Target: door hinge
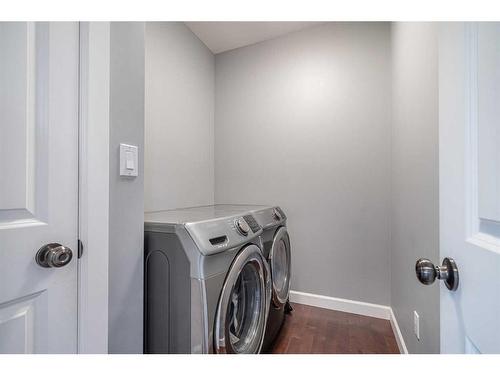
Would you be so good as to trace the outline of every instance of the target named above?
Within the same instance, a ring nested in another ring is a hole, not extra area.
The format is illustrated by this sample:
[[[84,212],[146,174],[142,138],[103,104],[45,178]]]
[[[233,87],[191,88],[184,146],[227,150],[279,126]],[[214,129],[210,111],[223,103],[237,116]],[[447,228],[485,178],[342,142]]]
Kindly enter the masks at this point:
[[[79,238],[78,240],[78,259],[80,259],[83,254],[83,243]]]

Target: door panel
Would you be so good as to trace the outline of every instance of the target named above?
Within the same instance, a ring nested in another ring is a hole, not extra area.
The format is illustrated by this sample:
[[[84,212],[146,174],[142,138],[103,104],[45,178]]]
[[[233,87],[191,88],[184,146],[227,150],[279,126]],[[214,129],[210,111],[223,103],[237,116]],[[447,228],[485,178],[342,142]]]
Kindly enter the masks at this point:
[[[76,351],[76,325],[77,283],[76,253],[72,261],[63,268],[42,268],[36,264],[34,257],[38,249],[47,243],[58,242],[77,251],[78,139],[78,23],[48,23],[0,22],[0,317],[0,352],[43,353],[63,353]]]
[[[457,263],[460,275],[460,284],[457,292],[451,292],[441,285],[441,351],[445,353],[500,353],[500,276],[500,212],[499,207],[500,157],[500,113],[498,105],[500,98],[500,30],[499,23],[457,23],[443,25],[440,32],[439,80],[440,97],[440,257],[453,257]]]
[[[481,23],[471,28],[471,42],[477,46],[470,46],[478,50],[471,56],[477,60],[477,94],[475,99],[477,103],[477,119],[478,177],[478,214],[483,227],[480,232],[495,232],[494,237],[498,236],[498,225],[500,219],[500,128],[498,124],[500,120],[500,107],[499,103],[500,97],[500,23]]]
[[[0,172],[3,180],[0,186],[0,225],[4,226],[20,220],[33,219],[35,214],[35,196],[36,192],[35,183],[35,155],[36,151],[35,142],[35,85],[36,81],[35,66],[36,53],[35,44],[35,25],[30,23],[0,23],[0,98],[0,115],[3,123],[0,129]],[[38,125],[41,131],[46,125],[46,121],[38,121]],[[43,182],[39,180],[36,185],[41,186]],[[38,86],[42,88],[41,81]]]
[[[44,291],[0,305],[0,337],[3,337],[0,341],[0,353],[24,353],[26,354],[47,352],[46,340],[40,339],[47,336],[46,327],[41,318],[47,315],[47,293]]]

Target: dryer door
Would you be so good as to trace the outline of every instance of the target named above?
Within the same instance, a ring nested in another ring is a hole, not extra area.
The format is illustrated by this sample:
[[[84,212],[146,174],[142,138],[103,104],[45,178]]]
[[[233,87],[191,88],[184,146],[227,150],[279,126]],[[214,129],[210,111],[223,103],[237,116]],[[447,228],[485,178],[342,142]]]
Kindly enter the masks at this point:
[[[271,286],[267,274],[267,263],[258,247],[254,245],[247,245],[235,258],[226,278],[219,301],[215,320],[214,349],[215,353],[259,353],[261,348],[267,319]]]
[[[290,285],[291,263],[290,241],[289,236],[285,227],[280,227],[275,234],[269,256],[269,263],[271,268],[272,282],[272,300],[274,305],[278,307],[286,303],[289,296]]]

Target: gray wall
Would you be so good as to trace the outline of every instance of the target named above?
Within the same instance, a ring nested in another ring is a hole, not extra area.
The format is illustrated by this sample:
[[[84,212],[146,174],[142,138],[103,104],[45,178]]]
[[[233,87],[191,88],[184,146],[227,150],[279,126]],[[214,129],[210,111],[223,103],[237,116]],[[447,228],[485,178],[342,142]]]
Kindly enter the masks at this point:
[[[183,23],[165,22],[147,22],[146,27],[146,82],[145,127],[145,211],[214,204],[214,56],[210,51]]]
[[[439,192],[438,159],[438,53],[437,26],[433,24],[407,23],[397,23],[392,25],[393,111],[392,150],[392,250],[391,303],[408,349],[410,353],[439,353],[439,285],[423,286],[416,280],[414,268],[415,262],[419,257],[426,257],[435,262],[439,262],[439,213],[438,196]],[[413,313],[414,309],[420,314],[420,342],[413,333]]]
[[[143,178],[144,174],[143,163],[144,137],[144,23],[138,22],[113,23],[110,32],[110,165],[109,258],[109,338],[108,347],[110,353],[142,353],[143,311],[143,205],[144,187]],[[119,177],[119,143],[127,143],[139,146],[139,176],[135,178]]]
[[[390,25],[386,23],[329,23],[265,42],[216,55],[215,170],[215,199],[217,203],[280,204],[288,214],[293,253],[293,290],[383,304],[390,303],[390,191]]]

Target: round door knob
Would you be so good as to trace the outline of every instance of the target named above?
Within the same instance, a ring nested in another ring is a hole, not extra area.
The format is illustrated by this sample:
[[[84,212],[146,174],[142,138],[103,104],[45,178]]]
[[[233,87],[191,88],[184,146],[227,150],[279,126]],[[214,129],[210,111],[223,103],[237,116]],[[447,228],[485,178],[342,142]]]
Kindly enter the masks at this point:
[[[425,285],[429,285],[433,283],[437,277],[437,273],[436,269],[434,265],[429,259],[422,258],[417,261],[415,268],[416,274],[418,279],[421,283]]]
[[[436,279],[443,280],[447,288],[453,291],[457,290],[459,283],[459,278],[458,269],[455,261],[451,258],[446,257],[443,261],[442,266],[435,266],[430,260],[423,258],[417,260],[415,267],[416,276],[421,283],[425,285],[431,285]]]
[[[35,259],[38,265],[45,268],[59,268],[64,266],[68,264],[72,259],[73,254],[71,249],[62,245],[58,243],[51,243],[44,246],[38,250],[36,254]]]

